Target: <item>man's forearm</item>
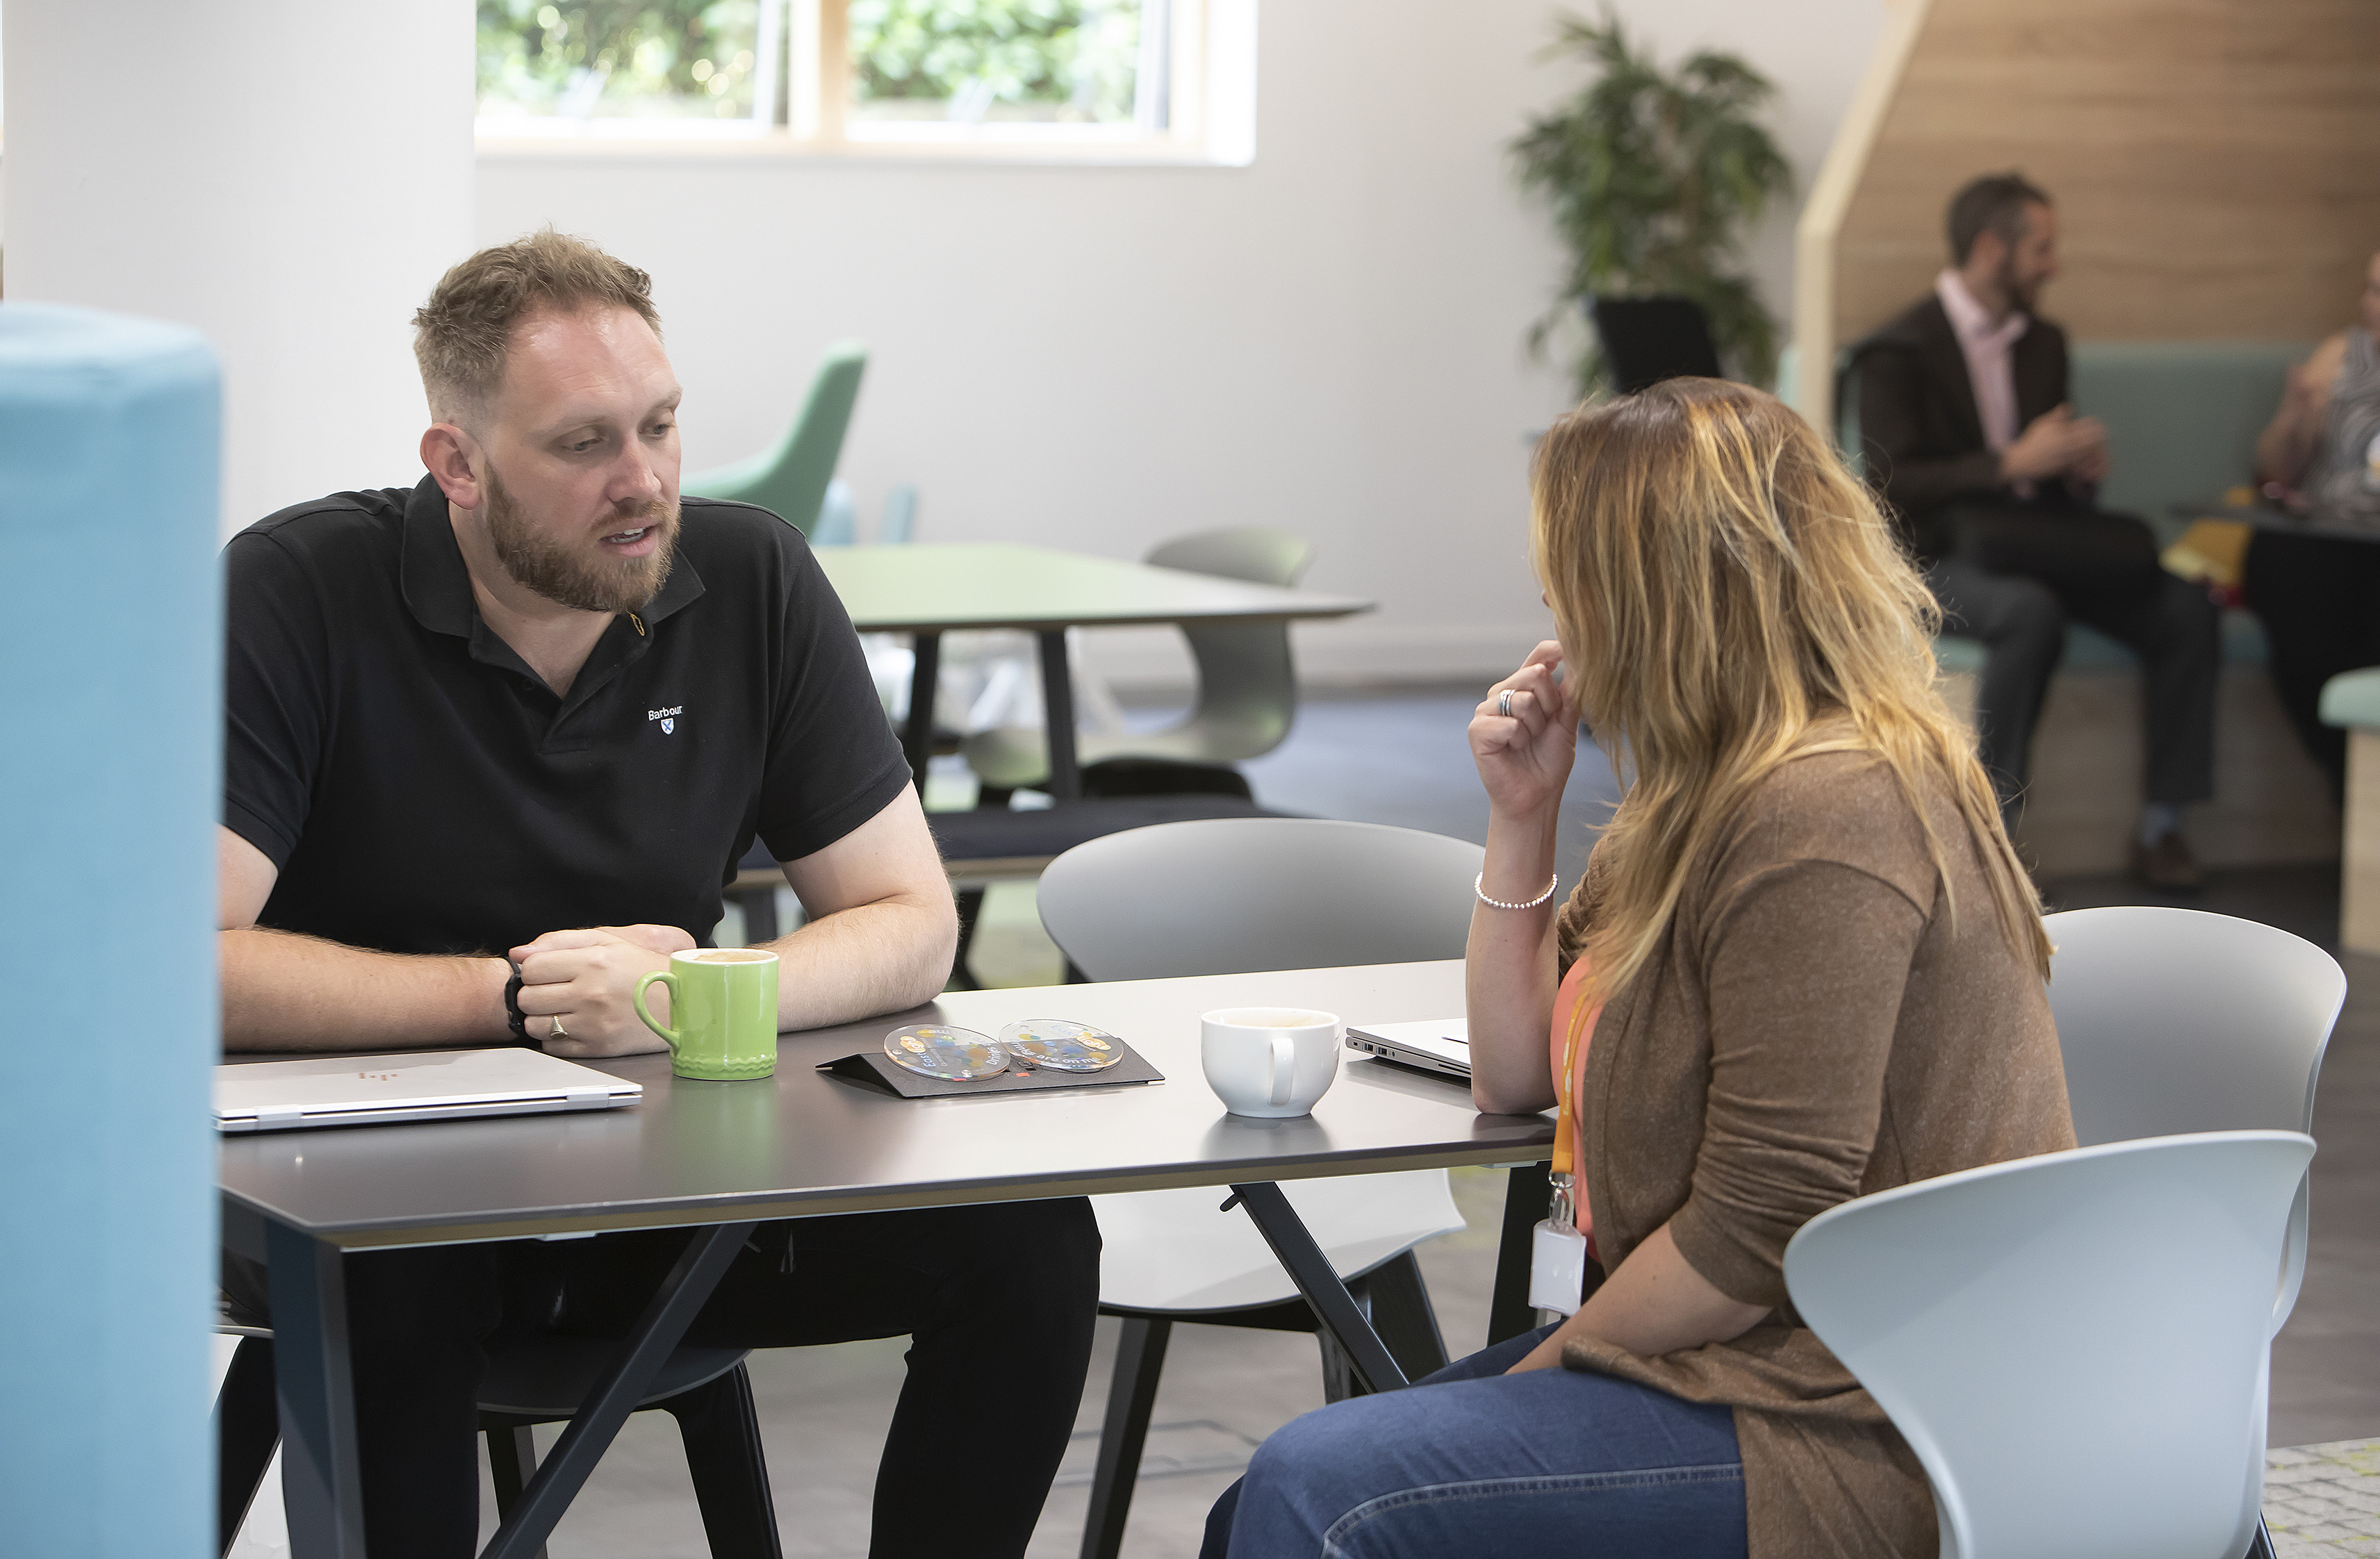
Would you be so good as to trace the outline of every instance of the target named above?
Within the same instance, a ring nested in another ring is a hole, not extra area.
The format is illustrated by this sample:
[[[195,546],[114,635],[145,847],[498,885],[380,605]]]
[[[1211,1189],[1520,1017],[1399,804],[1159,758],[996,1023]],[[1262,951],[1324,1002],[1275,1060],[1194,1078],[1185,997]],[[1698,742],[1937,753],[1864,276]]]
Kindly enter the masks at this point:
[[[956,915],[947,899],[922,900],[904,898],[860,905],[822,917],[766,946],[780,955],[780,1023],[786,1030],[814,1028],[917,1006],[938,995],[948,980],[956,946]]]
[[[285,932],[250,927],[219,933],[225,1049],[320,1051],[424,1048],[443,1045],[504,1043],[509,1037],[502,995],[509,971],[502,958],[430,957],[369,951]]]

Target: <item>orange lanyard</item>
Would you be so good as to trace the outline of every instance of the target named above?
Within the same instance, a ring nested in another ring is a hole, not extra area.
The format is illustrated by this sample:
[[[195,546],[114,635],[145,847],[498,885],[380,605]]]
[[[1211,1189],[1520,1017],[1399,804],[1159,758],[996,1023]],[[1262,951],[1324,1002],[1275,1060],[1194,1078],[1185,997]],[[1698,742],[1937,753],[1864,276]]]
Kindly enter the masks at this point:
[[[1588,1004],[1583,988],[1572,1003],[1557,1084],[1558,1095],[1557,1136],[1548,1170],[1568,1184],[1575,1170],[1575,1066],[1581,1040],[1591,1031],[1601,1010],[1601,1003]]]

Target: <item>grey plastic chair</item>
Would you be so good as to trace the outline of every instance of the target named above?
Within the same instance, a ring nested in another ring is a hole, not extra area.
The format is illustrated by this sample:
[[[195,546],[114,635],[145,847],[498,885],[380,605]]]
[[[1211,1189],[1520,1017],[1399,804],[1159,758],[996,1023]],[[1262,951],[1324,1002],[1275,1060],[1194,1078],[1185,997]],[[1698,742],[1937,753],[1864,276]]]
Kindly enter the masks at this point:
[[[1093,980],[1151,978],[1460,958],[1466,949],[1475,879],[1485,863],[1481,846],[1439,835],[1372,824],[1305,818],[1236,818],[1173,823],[1113,834],[1071,849],[1049,865],[1037,889],[1042,923],[1071,961]]]
[[[2127,906],[2066,912],[2045,919],[2055,951],[2048,994],[2059,1035],[2078,1142],[2087,1144],[2195,1131],[2278,1129],[2310,1132],[2321,1062],[2346,994],[2346,976],[2335,960],[2314,944],[2261,923],[2171,907]],[[2310,1218],[2309,1185],[2301,1184],[2292,1212],[2272,1320],[2276,1333],[2290,1313],[2302,1282]]]
[[[1044,925],[1072,962],[1096,981],[1461,958],[1483,850],[1463,840],[1376,825],[1311,819],[1243,818],[1170,823],[1109,835],[1065,851],[1043,874],[1038,894]],[[1313,1333],[1312,1315],[1260,1236],[1210,1188],[1093,1197],[1103,1237],[1101,1312],[1123,1320],[1081,1552],[1085,1559],[1115,1559],[1121,1542],[1172,1326],[1178,1321]],[[1463,1227],[1443,1169],[1284,1182],[1281,1190],[1412,1379],[1444,1366],[1447,1355],[1412,1249],[1425,1239]],[[1350,1395],[1352,1376],[1320,1333],[1327,1399]]]
[[[1841,1203],[1804,1224],[1784,1254],[1787,1287],[1802,1317],[1885,1409],[1924,1466],[1935,1496],[1943,1559],[2040,1559],[2044,1554],[2131,1559],[2234,1559],[2258,1552],[2268,1386],[2271,1277],[2286,1239],[2289,1205],[2315,1146],[2302,1132],[2240,1131],[2107,1143],[1969,1170]]]
[[[1083,764],[1120,757],[1149,757],[1196,764],[1230,765],[1270,752],[1286,737],[1296,712],[1296,683],[1287,626],[1283,622],[1182,625],[1198,671],[1197,702],[1182,723],[1155,732],[1086,733],[1077,741]],[[1243,526],[1192,534],[1161,543],[1144,558],[1150,564],[1255,583],[1288,586],[1300,579],[1315,555],[1312,545],[1291,532]],[[1049,778],[1046,742],[1039,730],[1001,728],[970,735],[961,750],[986,787],[1005,790],[1041,785]]]

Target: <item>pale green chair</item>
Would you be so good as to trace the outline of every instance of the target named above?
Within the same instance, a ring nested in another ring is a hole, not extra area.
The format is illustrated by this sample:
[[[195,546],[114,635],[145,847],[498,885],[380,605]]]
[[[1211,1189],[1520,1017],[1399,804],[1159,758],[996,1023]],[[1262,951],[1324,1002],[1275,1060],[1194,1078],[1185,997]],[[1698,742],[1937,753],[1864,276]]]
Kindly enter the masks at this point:
[[[739,501],[768,509],[808,536],[815,529],[829,483],[832,478],[866,368],[868,353],[863,344],[848,341],[832,344],[826,352],[801,411],[774,450],[685,478],[680,487],[686,496]]]
[[[1150,732],[1083,733],[1077,749],[1084,765],[1119,757],[1147,757],[1192,764],[1228,766],[1269,753],[1286,737],[1296,710],[1296,684],[1287,625],[1278,621],[1181,625],[1198,669],[1197,702],[1188,719],[1167,729]],[[1149,564],[1260,584],[1287,586],[1297,583],[1315,555],[1312,544],[1290,532],[1260,527],[1237,527],[1191,534],[1162,543],[1145,557]],[[985,787],[1003,789],[1037,787],[1048,779],[1047,746],[1039,729],[999,728],[969,736],[961,750]]]

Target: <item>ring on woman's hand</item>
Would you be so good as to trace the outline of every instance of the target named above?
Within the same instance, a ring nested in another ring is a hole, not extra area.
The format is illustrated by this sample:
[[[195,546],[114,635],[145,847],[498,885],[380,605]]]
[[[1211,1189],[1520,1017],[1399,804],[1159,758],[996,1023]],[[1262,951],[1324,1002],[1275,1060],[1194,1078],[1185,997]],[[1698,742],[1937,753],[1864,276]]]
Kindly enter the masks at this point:
[[[549,1039],[565,1039],[569,1036],[559,1017],[555,1016],[549,1019],[550,1026]]]
[[[1500,717],[1510,718],[1512,714],[1512,707],[1513,690],[1507,689],[1500,694],[1498,704],[1498,713]]]

